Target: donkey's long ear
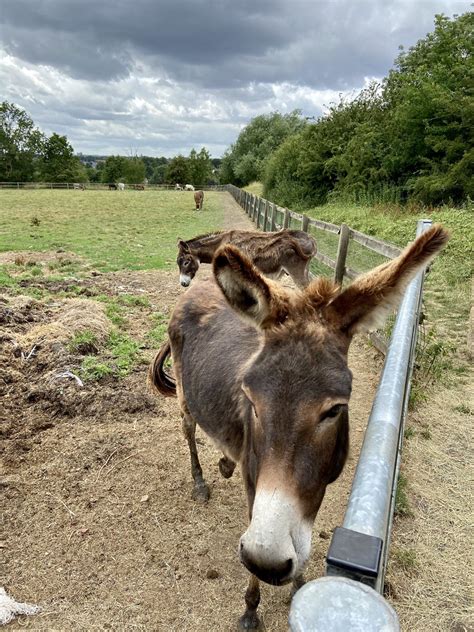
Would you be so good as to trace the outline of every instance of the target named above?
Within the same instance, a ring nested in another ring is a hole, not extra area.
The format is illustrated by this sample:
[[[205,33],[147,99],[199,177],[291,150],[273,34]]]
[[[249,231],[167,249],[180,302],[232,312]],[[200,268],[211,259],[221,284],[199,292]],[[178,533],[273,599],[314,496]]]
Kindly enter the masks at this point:
[[[185,253],[190,251],[189,245],[183,240],[179,238],[178,241],[178,247],[180,251]]]
[[[275,292],[271,285],[259,272],[248,257],[243,254],[237,247],[228,244],[219,248],[213,259],[213,269],[216,280],[230,306],[253,324],[264,329],[271,327],[285,320],[287,312],[287,303],[284,298],[284,293]]]
[[[381,326],[390,312],[397,306],[408,284],[436,255],[443,247],[449,239],[449,233],[439,225],[435,225],[420,236],[401,253],[397,258],[374,269],[368,273],[359,277],[345,290],[340,294],[326,307],[325,312],[330,321],[335,322],[338,327],[351,335],[357,332],[366,332],[371,331]]]

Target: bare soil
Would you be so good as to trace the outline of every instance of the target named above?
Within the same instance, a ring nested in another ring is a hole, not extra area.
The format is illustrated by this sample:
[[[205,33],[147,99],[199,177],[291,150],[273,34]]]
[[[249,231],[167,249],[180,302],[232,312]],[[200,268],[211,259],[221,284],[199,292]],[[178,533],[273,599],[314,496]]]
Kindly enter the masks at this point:
[[[62,298],[52,303],[6,297],[0,304],[0,385],[3,458],[2,482],[4,535],[0,544],[5,560],[4,587],[13,598],[42,606],[41,614],[15,620],[8,628],[55,631],[110,630],[176,631],[233,630],[241,613],[248,574],[238,561],[237,544],[246,526],[246,509],[240,472],[227,481],[220,476],[217,465],[220,455],[202,433],[197,433],[201,460],[212,498],[205,507],[191,500],[191,479],[188,450],[181,432],[177,403],[151,395],[146,388],[146,365],[140,365],[125,379],[108,378],[81,386],[73,379],[55,377],[67,370],[76,371],[80,359],[70,352],[64,340],[41,338],[34,353],[20,343],[34,326],[52,324],[64,306]],[[349,362],[354,375],[351,409],[351,453],[342,477],[329,488],[314,527],[313,551],[306,578],[321,576],[332,529],[341,523],[359,450],[380,370],[380,356],[362,340],[354,340]],[[122,292],[147,296],[152,306],[134,311],[134,318],[128,320],[129,333],[138,338],[149,325],[149,312],[158,311],[169,315],[180,292],[177,271],[124,272],[98,275],[83,282],[83,287],[115,295]],[[287,630],[289,588],[263,587],[260,611],[266,629],[275,632]],[[227,195],[225,228],[252,226]],[[403,572],[393,583],[411,593]],[[441,629],[427,625],[419,630]],[[149,360],[154,350],[145,348]]]

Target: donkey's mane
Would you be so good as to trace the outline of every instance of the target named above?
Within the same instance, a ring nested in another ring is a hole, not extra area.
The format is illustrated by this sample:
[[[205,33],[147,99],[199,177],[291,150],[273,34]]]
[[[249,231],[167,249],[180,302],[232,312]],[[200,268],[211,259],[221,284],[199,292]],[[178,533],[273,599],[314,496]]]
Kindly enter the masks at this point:
[[[187,244],[188,243],[194,241],[202,240],[208,238],[220,235],[228,231],[221,230],[219,231],[214,231],[207,233],[199,235],[198,235],[187,240],[185,240]]]

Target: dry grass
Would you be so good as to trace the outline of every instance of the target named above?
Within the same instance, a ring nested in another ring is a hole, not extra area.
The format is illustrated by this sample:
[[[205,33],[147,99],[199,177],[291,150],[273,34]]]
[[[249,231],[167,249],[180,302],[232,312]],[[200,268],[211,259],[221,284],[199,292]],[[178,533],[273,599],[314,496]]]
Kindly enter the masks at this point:
[[[36,325],[23,335],[18,337],[19,344],[25,348],[45,341],[67,343],[78,333],[86,332],[92,332],[98,341],[103,342],[110,332],[111,324],[104,312],[104,306],[96,301],[84,299],[65,299],[62,303],[54,319],[50,322]],[[27,297],[17,297],[17,301]]]
[[[429,401],[413,415],[409,423],[418,430],[404,445],[404,473],[408,480],[408,494],[411,510],[411,517],[396,519],[392,542],[392,555],[387,578],[394,595],[393,604],[399,615],[403,630],[411,632],[439,632],[467,630],[474,622],[472,615],[472,532],[473,502],[472,471],[474,438],[473,433],[473,415],[466,404],[472,402],[473,390],[466,384],[453,391],[443,389],[431,394]],[[425,439],[422,431],[429,421],[430,439]]]

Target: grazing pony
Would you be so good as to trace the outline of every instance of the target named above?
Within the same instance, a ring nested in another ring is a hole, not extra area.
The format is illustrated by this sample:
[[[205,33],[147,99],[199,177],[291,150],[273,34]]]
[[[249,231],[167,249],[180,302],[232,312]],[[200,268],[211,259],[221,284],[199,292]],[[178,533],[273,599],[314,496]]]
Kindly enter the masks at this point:
[[[196,207],[196,210],[202,210],[204,197],[204,192],[201,190],[194,192],[194,199]]]
[[[187,191],[194,191],[195,189],[193,185],[191,184],[186,184],[184,188]]]
[[[124,191],[125,189],[125,184],[121,182],[120,181],[117,185],[117,189],[121,191]]]
[[[178,190],[182,191],[183,189],[183,188],[180,184],[176,183],[174,188],[176,189],[174,190]]]
[[[316,278],[304,291],[288,289],[263,277],[250,260],[230,243],[218,249],[213,262],[214,278],[196,283],[179,299],[169,324],[169,342],[164,344],[150,368],[149,377],[160,393],[166,396],[177,395],[190,451],[194,483],[193,498],[206,502],[210,492],[204,480],[196,449],[195,428],[196,422],[224,454],[219,463],[221,474],[229,478],[238,462],[241,467],[248,500],[249,526],[240,539],[239,558],[251,574],[245,598],[246,610],[239,622],[243,630],[257,630],[259,623],[257,609],[260,598],[259,580],[275,585],[292,582],[296,589],[304,583],[302,575],[310,553],[312,527],[327,487],[342,471],[348,452],[348,410],[352,378],[347,361],[348,348],[355,333],[368,331],[381,325],[390,310],[396,306],[410,280],[430,262],[447,241],[448,235],[442,227],[435,225],[419,237],[396,258],[359,277],[343,291],[326,278]],[[164,370],[164,364],[171,352],[176,383]]]
[[[111,190],[117,190],[117,185],[114,183],[109,183],[108,185],[108,189]]]
[[[73,183],[73,190],[85,190],[86,187],[85,186],[83,183]]]
[[[212,233],[195,237],[187,241],[179,240],[177,261],[180,272],[180,282],[182,286],[188,287],[198,270],[200,263],[211,263],[215,253],[222,244],[232,243],[242,250],[265,275],[278,278],[283,272],[289,274],[298,286],[303,287],[309,283],[309,266],[311,259],[316,254],[316,243],[313,237],[303,231],[286,229],[276,232],[267,232],[236,230]]]

